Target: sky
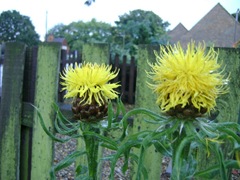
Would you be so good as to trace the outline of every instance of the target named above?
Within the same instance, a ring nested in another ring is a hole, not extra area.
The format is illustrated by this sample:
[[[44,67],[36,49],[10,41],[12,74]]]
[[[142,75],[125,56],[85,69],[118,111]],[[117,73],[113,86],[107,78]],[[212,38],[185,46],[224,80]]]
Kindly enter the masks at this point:
[[[98,21],[105,22],[115,26],[114,22],[119,20],[119,16],[134,10],[141,9],[147,11],[151,11],[160,17],[164,22],[168,21],[171,25],[167,28],[170,30],[177,26],[180,22],[189,30],[202,18],[219,2],[230,14],[236,13],[237,9],[240,9],[240,0],[96,0],[91,6],[87,6],[84,4],[85,0],[9,0],[0,0],[0,13],[9,10],[17,10],[22,15],[28,16],[35,28],[35,31],[40,35],[40,39],[43,40],[47,30],[48,30],[60,23],[67,25],[72,22],[82,21],[87,22],[94,18]]]

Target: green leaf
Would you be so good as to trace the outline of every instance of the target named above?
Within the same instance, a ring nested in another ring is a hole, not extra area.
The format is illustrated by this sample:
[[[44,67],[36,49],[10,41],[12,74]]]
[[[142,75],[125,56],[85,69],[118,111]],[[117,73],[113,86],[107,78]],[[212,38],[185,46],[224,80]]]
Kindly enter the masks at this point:
[[[144,131],[131,135],[127,136],[126,139],[124,139],[118,147],[116,152],[113,156],[111,160],[111,171],[110,175],[112,179],[114,176],[114,169],[116,165],[118,159],[122,157],[124,155],[126,158],[129,155],[131,148],[140,148],[141,146],[141,144],[144,139],[151,131]]]
[[[220,147],[219,148],[219,144],[214,143],[213,147],[214,145],[215,154],[217,157],[217,158],[219,165],[220,174],[221,178],[225,180],[225,179],[229,179],[227,177],[227,172],[226,165],[224,163],[224,156],[222,151]]]
[[[108,143],[101,142],[98,144],[102,147],[112,150],[116,150],[116,146],[114,146]]]
[[[172,152],[171,145],[169,144],[164,144],[160,142],[162,141],[157,141],[153,143],[153,144],[157,151],[161,153],[162,155],[166,156],[170,156],[171,157],[172,156]]]
[[[51,179],[55,179],[55,173],[58,171],[71,165],[78,157],[83,155],[87,153],[84,151],[76,151],[72,153],[67,156],[57,164],[52,167],[50,173]]]
[[[126,112],[125,106],[121,100],[120,98],[118,102],[120,110],[121,111],[123,116],[127,113]]]
[[[206,123],[202,121],[199,121],[200,130],[204,132],[209,138],[213,138],[219,136],[218,130],[217,132],[215,127],[214,129],[214,126],[211,126],[210,123]]]
[[[167,120],[166,119],[162,119],[161,116],[147,109],[143,108],[138,108],[127,112],[123,117],[121,121],[123,129],[123,132],[121,138],[120,136],[120,141],[121,141],[125,138],[126,134],[126,132],[128,125],[128,121],[127,121],[129,117],[136,115],[144,114],[153,119],[163,120]]]
[[[122,167],[122,171],[125,175],[125,173],[128,169],[129,166],[128,165],[129,163],[130,151],[128,151],[124,153],[124,163]]]
[[[48,130],[44,123],[44,121],[41,114],[39,110],[36,106],[32,105],[36,111],[40,121],[40,123],[45,133],[54,140],[60,142],[66,142],[72,138],[67,138],[65,139],[59,138],[53,134],[53,133]]]
[[[70,122],[62,113],[60,110],[60,109],[56,103],[53,104],[54,109],[56,112],[55,126],[57,130],[60,134],[69,134],[73,133],[77,130],[78,130],[80,126],[80,122],[78,121],[75,123]]]
[[[194,177],[198,177],[208,179],[215,178],[213,177],[217,174],[219,174],[219,165],[215,165],[213,166],[212,166],[204,170],[200,171],[194,173]],[[239,169],[240,167],[237,161],[235,160],[228,160],[224,162],[224,163],[226,167],[226,168],[231,169]]]
[[[133,160],[136,164],[139,164],[139,158],[136,154],[132,153],[130,153],[130,157],[132,161]],[[148,176],[148,172],[145,166],[143,165],[145,164],[140,165],[143,166],[141,168],[141,172],[144,178],[145,177],[147,180]]]
[[[86,174],[88,172],[88,168],[86,166],[82,166],[81,164],[79,165],[78,165],[75,171],[76,172],[76,176],[83,175],[81,174]]]
[[[174,152],[173,157],[175,157],[174,161],[173,162],[173,171],[172,176],[174,180],[181,180],[181,170],[183,161],[182,154],[186,152],[183,152],[183,149],[194,140],[194,136],[188,136],[184,138],[183,138],[179,145],[176,148]]]
[[[141,179],[141,175],[144,163],[145,152],[146,152],[144,147],[142,146],[141,145],[140,153],[138,161],[138,166],[136,176],[137,179],[139,180]],[[143,179],[146,180],[148,179],[148,173],[143,173]]]
[[[120,146],[119,146],[117,151],[116,154],[113,155],[111,162],[111,171],[110,176],[113,180],[114,176],[114,170],[117,162],[120,157],[122,157],[123,154],[125,154],[126,157],[126,154],[125,153],[130,152],[130,151],[132,147],[136,147],[140,145],[141,144],[137,141],[128,141],[126,142]]]
[[[114,120],[115,123],[116,121],[119,122],[118,119],[119,116],[121,111],[121,105],[120,101],[122,100],[118,99],[117,100],[117,106],[115,115]]]
[[[97,133],[90,131],[84,131],[83,134],[85,136],[92,136],[97,138],[104,142],[105,146],[108,145],[108,147],[111,147],[111,149],[116,150],[118,147],[118,145],[115,141],[108,137],[106,137]]]
[[[56,129],[58,133],[65,135],[72,135],[73,133],[77,133],[77,129],[78,130],[80,126],[78,125],[72,126],[72,128],[65,128],[68,127],[64,124],[63,123],[58,117],[57,115],[54,125],[55,125],[55,129]]]
[[[108,105],[108,119],[107,117],[108,121],[108,124],[107,129],[111,128],[112,124],[113,116],[114,116],[113,107],[111,101],[110,101]]]
[[[61,112],[59,106],[55,103],[53,103],[53,107],[55,111],[56,112],[58,117],[61,119],[62,119],[63,122],[67,124],[71,124],[71,123]]]
[[[154,135],[153,140],[158,140],[160,139],[165,135],[168,137],[174,133],[175,132],[177,132],[180,122],[181,121],[175,120],[169,120],[169,124],[172,124],[168,127],[164,126],[166,127],[163,129],[162,128],[160,132],[158,129]]]
[[[221,126],[219,127],[217,127],[220,132],[221,130],[221,132],[226,134],[228,139],[233,138],[233,141],[235,149],[238,149],[240,145],[240,138],[236,133],[236,132],[232,130],[225,127],[225,128]]]
[[[240,124],[233,122],[223,122],[219,123],[215,123],[218,129],[219,128],[227,128],[238,131],[239,133],[240,129]]]

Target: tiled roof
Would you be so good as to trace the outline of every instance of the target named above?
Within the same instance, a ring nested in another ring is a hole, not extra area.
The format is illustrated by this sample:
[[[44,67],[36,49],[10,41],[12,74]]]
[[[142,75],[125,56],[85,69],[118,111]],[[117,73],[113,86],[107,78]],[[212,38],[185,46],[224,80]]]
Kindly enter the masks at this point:
[[[186,45],[189,41],[194,40],[197,42],[201,41],[199,42],[205,41],[206,45],[213,45],[216,47],[232,47],[235,41],[240,39],[240,23],[235,20],[234,17],[225,10],[219,2],[215,7],[214,7],[189,31],[179,36],[176,35],[181,34],[181,32],[177,32],[170,34],[169,35],[171,39],[170,43],[175,43],[179,41],[180,41],[183,46],[187,46]]]
[[[181,24],[183,23],[179,23],[174,29],[168,32],[168,35],[171,37],[170,42],[171,43],[173,43],[179,40],[179,36],[180,37],[187,33],[189,31]]]
[[[53,42],[57,42],[62,43],[64,42],[65,38],[55,38],[54,37]]]

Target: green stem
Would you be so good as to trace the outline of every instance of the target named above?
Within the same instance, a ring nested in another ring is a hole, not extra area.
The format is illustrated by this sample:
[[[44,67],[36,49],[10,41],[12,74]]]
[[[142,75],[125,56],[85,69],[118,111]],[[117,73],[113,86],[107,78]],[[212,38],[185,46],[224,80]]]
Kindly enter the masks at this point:
[[[186,171],[181,172],[182,166],[183,166],[183,162],[185,159],[188,163],[188,158],[190,150],[190,141],[186,140],[187,136],[185,130],[184,130],[180,133],[180,135],[178,131],[173,134],[173,139],[176,140],[172,143],[173,145],[172,162],[172,171],[173,169],[172,175],[172,179],[177,179],[186,178],[188,175],[187,168]],[[183,143],[183,141],[185,141],[188,143]],[[186,172],[185,174],[182,172]],[[179,147],[182,146],[182,148]],[[188,165],[190,165],[189,163]]]
[[[84,135],[84,138],[86,149],[88,164],[88,169],[89,179],[92,180],[97,180],[97,176],[98,162],[98,152],[99,142],[97,138],[93,136],[90,136]],[[92,128],[91,129],[92,131],[96,132],[100,131],[98,129]]]

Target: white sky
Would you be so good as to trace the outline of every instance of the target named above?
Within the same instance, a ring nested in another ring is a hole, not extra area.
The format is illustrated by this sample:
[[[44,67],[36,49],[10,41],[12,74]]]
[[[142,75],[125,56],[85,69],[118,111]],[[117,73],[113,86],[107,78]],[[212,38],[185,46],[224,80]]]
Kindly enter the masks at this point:
[[[119,20],[119,16],[133,10],[140,9],[153,12],[163,19],[163,21],[168,21],[170,24],[169,29],[173,29],[180,22],[189,30],[204,16],[218,3],[219,3],[231,14],[236,12],[240,7],[240,0],[96,0],[91,6],[87,6],[84,4],[85,0],[11,0],[0,0],[0,12],[10,10],[15,10],[19,11],[21,15],[29,16],[34,26],[36,31],[40,36],[42,41],[47,29],[49,29],[58,24],[62,23],[66,25],[74,21],[79,21],[81,20],[85,22],[89,21],[93,18],[96,18],[97,20],[115,25],[114,21]],[[46,13],[47,15],[47,24],[46,21]]]

